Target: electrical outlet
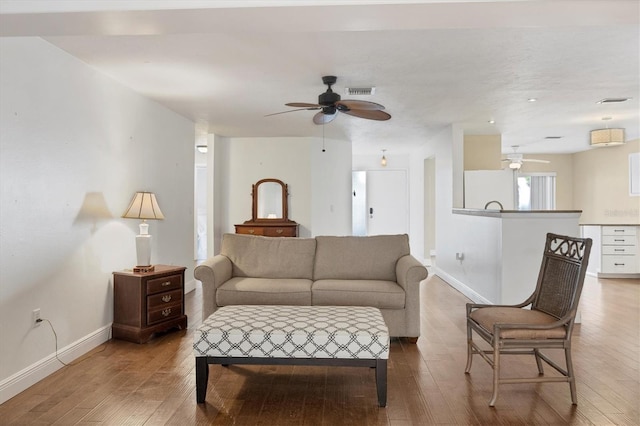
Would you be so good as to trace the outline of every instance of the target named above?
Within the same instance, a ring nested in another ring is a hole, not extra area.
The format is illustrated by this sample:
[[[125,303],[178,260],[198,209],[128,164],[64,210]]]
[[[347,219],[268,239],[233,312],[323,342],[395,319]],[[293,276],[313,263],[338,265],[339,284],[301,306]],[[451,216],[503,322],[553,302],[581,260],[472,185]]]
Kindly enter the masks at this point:
[[[32,312],[32,327],[34,328],[39,326],[41,322],[39,321],[41,318],[40,313],[40,309],[38,308],[39,309],[34,309]]]

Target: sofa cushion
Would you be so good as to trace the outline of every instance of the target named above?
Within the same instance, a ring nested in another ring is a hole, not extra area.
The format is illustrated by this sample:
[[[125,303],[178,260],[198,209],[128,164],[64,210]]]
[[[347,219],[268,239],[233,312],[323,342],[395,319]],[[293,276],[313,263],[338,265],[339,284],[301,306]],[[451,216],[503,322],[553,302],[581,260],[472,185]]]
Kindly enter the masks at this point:
[[[268,237],[234,234],[224,234],[221,247],[221,254],[226,256],[232,261],[233,277],[284,278],[301,278],[312,279],[316,242],[314,238],[294,238]]]
[[[386,235],[359,237],[353,236],[316,236],[317,244],[313,280],[334,279],[349,279],[397,281],[395,268],[397,262],[400,257],[410,254],[409,242],[407,235]]]
[[[403,309],[405,305],[405,293],[402,287],[395,282],[378,280],[320,280],[314,282],[311,289],[312,293],[312,304],[318,306],[367,306],[390,309]]]
[[[236,277],[229,280],[219,287],[216,293],[216,301],[218,306],[237,305],[311,305],[311,280],[305,279],[277,279]]]

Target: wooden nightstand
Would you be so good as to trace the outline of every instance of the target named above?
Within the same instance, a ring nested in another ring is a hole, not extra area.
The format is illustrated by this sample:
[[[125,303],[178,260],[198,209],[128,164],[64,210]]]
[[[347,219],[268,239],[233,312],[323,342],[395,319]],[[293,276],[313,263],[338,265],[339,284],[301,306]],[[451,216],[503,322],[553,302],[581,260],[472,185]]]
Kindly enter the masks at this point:
[[[147,342],[154,333],[174,328],[187,329],[187,317],[184,312],[184,275],[185,267],[162,265],[155,265],[155,271],[143,273],[122,271],[114,272],[114,319],[112,327],[112,337],[139,343]]]

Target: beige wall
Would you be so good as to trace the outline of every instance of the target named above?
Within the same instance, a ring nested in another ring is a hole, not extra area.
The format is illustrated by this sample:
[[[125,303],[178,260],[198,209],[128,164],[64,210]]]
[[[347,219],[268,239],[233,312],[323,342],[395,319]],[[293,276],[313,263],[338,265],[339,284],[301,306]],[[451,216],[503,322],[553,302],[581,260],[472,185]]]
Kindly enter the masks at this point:
[[[501,169],[501,135],[464,135],[464,170],[497,170]]]
[[[547,160],[551,163],[544,163],[524,162],[520,170],[521,174],[531,173],[556,172],[556,209],[561,210],[570,210],[575,208],[573,205],[574,192],[573,171],[573,154],[524,154],[525,159],[529,158],[534,159]]]
[[[573,180],[574,184],[574,195],[573,202],[574,208],[584,210],[579,223],[583,224],[640,224],[640,196],[629,197],[629,153],[640,152],[640,138],[619,146],[598,148],[574,154]]]

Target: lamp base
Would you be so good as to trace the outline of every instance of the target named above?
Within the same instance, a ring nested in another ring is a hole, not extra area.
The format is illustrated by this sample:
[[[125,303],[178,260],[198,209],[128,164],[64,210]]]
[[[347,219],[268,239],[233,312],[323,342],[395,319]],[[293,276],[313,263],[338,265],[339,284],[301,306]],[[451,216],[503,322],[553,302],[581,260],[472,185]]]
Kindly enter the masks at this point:
[[[154,265],[150,265],[148,266],[136,266],[133,268],[133,272],[141,273],[152,272],[155,270],[155,266]]]

